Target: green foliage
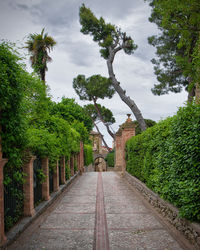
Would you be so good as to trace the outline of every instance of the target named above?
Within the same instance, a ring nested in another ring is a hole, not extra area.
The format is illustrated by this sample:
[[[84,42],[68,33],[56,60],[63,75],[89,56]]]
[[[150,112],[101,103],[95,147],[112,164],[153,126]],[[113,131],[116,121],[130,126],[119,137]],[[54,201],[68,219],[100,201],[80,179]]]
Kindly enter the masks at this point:
[[[71,176],[70,165],[69,167],[66,163],[65,168],[65,176],[66,180],[69,180]]]
[[[55,133],[49,133],[49,131],[45,128],[38,129],[36,128],[32,128],[28,129],[27,133],[29,140],[28,147],[34,154],[39,156],[42,157],[50,157],[56,159],[61,155],[60,145],[61,141],[57,137]]]
[[[95,103],[98,98],[104,99],[106,97],[111,98],[113,95],[115,91],[112,85],[112,83],[110,79],[105,77],[103,77],[100,75],[94,75],[86,79],[84,75],[78,75],[77,78],[74,78],[73,83],[73,87],[80,98],[82,100],[95,101]]]
[[[44,27],[41,33],[42,34],[30,34],[26,43],[27,45],[26,47],[31,55],[30,58],[32,66],[35,72],[38,74],[42,81],[45,81],[45,73],[48,69],[47,66],[47,62],[51,62],[52,59],[51,58],[48,54],[50,51],[56,44],[55,40],[50,36],[48,36],[48,32],[44,34]]]
[[[100,52],[101,56],[105,59],[108,59],[109,55],[109,48],[114,48],[118,46],[118,45],[123,49],[125,53],[130,54],[134,52],[134,50],[138,47],[134,43],[131,37],[127,37],[125,32],[121,32],[121,30],[114,25],[105,22],[105,21],[101,16],[98,20],[89,8],[86,8],[84,4],[80,7],[79,14],[81,27],[81,32],[86,35],[88,34],[92,36],[94,41],[97,42],[100,47]]]
[[[99,104],[97,104],[97,106],[101,114],[103,119],[105,122],[106,123],[112,124],[115,123],[115,118],[113,117],[113,113],[108,109],[106,107],[102,106]],[[96,107],[92,104],[87,104],[89,105],[85,105],[84,108],[86,111],[91,117],[93,121],[97,121],[99,119],[97,111],[95,108]]]
[[[62,102],[56,103],[58,104],[54,103],[51,110],[51,114],[54,115],[60,116],[60,117],[69,122],[69,124],[71,124],[76,120],[80,121],[78,122],[83,122],[85,127],[86,127],[88,132],[90,132],[91,131],[93,126],[92,121],[88,114],[85,112],[84,108],[77,104],[74,99],[67,98],[63,97],[61,101]]]
[[[35,74],[30,74],[25,71],[23,66],[20,62],[21,59],[17,52],[13,49],[14,45],[3,42],[0,45],[0,79],[1,83],[0,94],[0,118],[2,130],[1,133],[3,157],[8,158],[8,162],[4,167],[4,181],[5,189],[12,187],[11,193],[17,205],[15,211],[15,216],[11,216],[6,212],[5,220],[6,231],[22,216],[23,210],[23,191],[22,187],[24,180],[24,176],[22,167],[23,163],[23,157],[27,151],[32,153],[40,157],[44,157],[48,156],[50,160],[50,168],[54,168],[57,160],[62,156],[68,158],[70,154],[79,152],[80,148],[80,141],[88,142],[89,138],[88,132],[92,129],[92,122],[90,118],[84,111],[82,107],[75,103],[73,99],[69,99],[63,98],[60,104],[55,104],[47,95],[46,87]],[[43,172],[39,170],[38,175],[43,183],[45,176]],[[65,173],[69,177],[69,171]]]
[[[27,84],[26,80],[23,78],[26,76],[26,72],[24,71],[23,66],[20,62],[21,59],[15,50],[11,48],[12,44],[7,44],[3,42],[0,45],[0,69],[1,67],[0,76],[1,87],[0,90],[0,114],[2,130],[3,133],[1,133],[3,150],[3,156],[9,159],[8,165],[13,165],[20,166],[21,162],[21,155],[22,151],[25,147],[26,143],[25,132],[27,124],[23,114],[24,110],[22,103],[25,93],[24,89],[26,88]]]
[[[199,198],[200,188],[200,165],[199,161],[200,153],[200,106],[192,104],[179,110],[178,113],[173,117],[160,122],[147,130],[141,134],[131,138],[127,143],[127,171],[141,180],[146,183],[147,186],[159,194],[163,198],[167,200],[179,208],[180,216],[181,216],[193,221],[200,221],[199,210],[200,212],[200,202]]]
[[[45,182],[47,177],[46,176],[44,173],[43,169],[37,169],[37,173],[35,174],[37,174],[37,178],[39,179],[41,184]]]
[[[133,122],[135,125],[135,135],[141,134],[142,132],[139,126],[139,124],[137,120],[133,121]],[[156,123],[156,122],[150,119],[144,119],[146,124],[147,128],[154,126]]]
[[[22,153],[26,146],[27,141],[26,136],[27,121],[24,115],[25,107],[23,105],[23,101],[26,94],[25,90],[30,82],[26,81],[27,74],[24,69],[24,67],[21,63],[21,59],[19,55],[14,49],[14,45],[3,42],[0,43],[0,80],[1,84],[0,93],[0,119],[2,130],[0,135],[2,139],[3,158],[8,158],[8,163],[4,167],[4,180],[5,190],[9,191],[16,203],[14,218],[9,215],[10,211],[5,211],[6,216],[8,214],[5,221],[5,229],[7,230],[22,216],[23,199],[23,195],[21,187],[23,183],[22,164]]]
[[[176,93],[181,91],[183,87],[190,92],[195,83],[199,81],[199,70],[198,66],[199,56],[199,45],[200,15],[200,5],[199,0],[188,0],[184,1],[180,0],[174,0],[170,1],[166,0],[149,0],[152,11],[151,16],[149,20],[157,25],[161,32],[158,36],[153,36],[149,38],[149,43],[155,47],[158,58],[152,60],[152,63],[155,65],[154,70],[160,84],[155,84],[152,90],[153,93],[158,95],[165,94],[171,91]]]
[[[108,153],[105,159],[105,160],[107,163],[109,167],[114,167],[115,159],[114,161],[115,157],[115,153],[116,152],[112,151]]]
[[[81,141],[85,143],[88,143],[89,141],[89,134],[86,127],[85,127],[83,122],[78,122],[80,121],[76,120],[70,125],[79,133]]]
[[[91,145],[84,145],[84,165],[87,166],[93,163],[93,150]]]
[[[77,161],[78,160],[74,159],[74,172],[76,173],[78,170],[78,166]]]
[[[80,135],[75,129],[71,127],[70,130],[70,135],[71,139],[70,143],[71,151],[72,153],[76,153],[80,151],[80,140],[81,136]]]
[[[13,207],[9,208],[6,208],[4,212],[5,214],[5,230],[7,233],[12,226],[23,216],[23,199],[24,199],[22,190],[23,188],[22,184],[14,180],[13,176],[9,175],[11,181],[9,184],[9,185],[4,184],[4,190],[7,195],[7,196],[11,196],[14,202]],[[6,197],[3,198],[6,199]]]

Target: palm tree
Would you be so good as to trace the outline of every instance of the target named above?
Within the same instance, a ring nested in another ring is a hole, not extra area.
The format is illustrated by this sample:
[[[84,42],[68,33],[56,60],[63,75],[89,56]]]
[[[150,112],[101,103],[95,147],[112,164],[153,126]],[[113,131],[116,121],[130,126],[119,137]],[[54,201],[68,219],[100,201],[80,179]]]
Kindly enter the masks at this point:
[[[43,27],[41,34],[33,33],[35,34],[30,34],[26,43],[27,45],[26,47],[31,55],[30,57],[31,65],[34,70],[39,76],[44,83],[45,85],[45,74],[48,69],[47,67],[47,63],[52,61],[52,58],[48,55],[48,51],[49,52],[52,50],[56,43],[54,39],[46,33],[44,35],[44,29]]]

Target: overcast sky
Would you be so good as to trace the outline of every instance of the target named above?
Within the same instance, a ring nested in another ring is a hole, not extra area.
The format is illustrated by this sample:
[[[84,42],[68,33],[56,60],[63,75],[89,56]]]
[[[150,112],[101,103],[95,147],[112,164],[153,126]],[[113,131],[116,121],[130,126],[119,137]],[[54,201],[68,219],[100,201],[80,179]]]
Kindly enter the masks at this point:
[[[172,116],[177,110],[186,101],[187,97],[186,91],[179,94],[171,94],[160,96],[154,96],[151,91],[152,86],[157,82],[153,72],[153,66],[150,61],[155,55],[155,49],[147,43],[147,37],[158,32],[156,26],[148,21],[151,10],[147,3],[141,0],[57,0],[0,0],[0,39],[7,39],[20,45],[24,44],[29,33],[41,33],[41,29],[45,27],[45,31],[56,40],[57,44],[55,48],[50,55],[53,59],[52,63],[48,64],[48,71],[46,75],[46,79],[47,83],[50,87],[50,93],[55,101],[59,101],[63,95],[64,96],[75,99],[81,106],[88,103],[80,101],[72,86],[73,78],[79,74],[83,74],[87,77],[96,74],[100,74],[104,76],[108,76],[106,61],[100,56],[98,45],[94,42],[90,36],[80,33],[79,14],[79,7],[83,3],[92,10],[97,17],[103,16],[106,21],[116,25],[133,38],[138,47],[137,51],[132,55],[127,55],[122,52],[118,53],[114,62],[114,68],[115,74],[122,87],[126,90],[127,95],[135,101],[145,118],[151,119],[157,121],[168,116]],[[116,132],[120,126],[126,119],[126,114],[130,112],[129,108],[122,102],[117,93],[112,99],[101,100],[98,102],[111,110],[115,116],[116,122],[112,127]],[[100,125],[101,130],[110,146],[112,145],[112,139],[106,132],[103,126]],[[27,61],[27,71],[32,71],[29,61]]]

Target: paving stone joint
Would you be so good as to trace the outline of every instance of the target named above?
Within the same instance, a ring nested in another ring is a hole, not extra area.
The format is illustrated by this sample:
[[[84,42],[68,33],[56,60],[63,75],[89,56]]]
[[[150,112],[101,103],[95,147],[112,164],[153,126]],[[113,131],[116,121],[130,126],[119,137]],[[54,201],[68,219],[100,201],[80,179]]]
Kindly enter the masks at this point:
[[[127,172],[124,173],[124,178],[135,188],[139,191],[158,212],[169,221],[171,225],[172,225],[180,232],[198,249],[200,249],[200,225],[197,223],[192,223],[185,219],[179,217],[179,210],[175,207],[162,199],[156,194],[151,190],[143,183],[139,180],[133,176],[132,176]]]

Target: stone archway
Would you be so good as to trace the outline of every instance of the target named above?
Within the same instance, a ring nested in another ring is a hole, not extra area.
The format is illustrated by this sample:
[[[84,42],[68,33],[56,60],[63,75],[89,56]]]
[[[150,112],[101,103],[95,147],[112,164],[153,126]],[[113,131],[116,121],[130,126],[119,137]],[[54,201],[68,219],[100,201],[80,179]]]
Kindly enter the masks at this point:
[[[107,164],[105,160],[105,157],[103,155],[97,154],[99,155],[95,155],[94,158],[94,163],[95,171],[100,172],[107,171]]]

